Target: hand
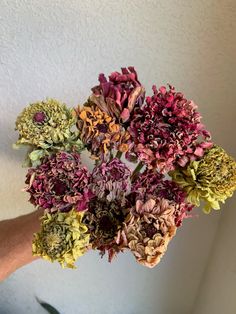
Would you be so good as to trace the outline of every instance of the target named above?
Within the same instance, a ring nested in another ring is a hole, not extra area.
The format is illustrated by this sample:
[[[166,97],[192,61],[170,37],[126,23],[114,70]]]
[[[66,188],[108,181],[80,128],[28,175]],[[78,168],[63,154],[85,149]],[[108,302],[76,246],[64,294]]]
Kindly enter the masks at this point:
[[[33,261],[38,258],[32,256],[32,246],[33,234],[39,231],[40,227],[40,222],[39,218],[43,215],[43,211],[44,210],[40,209],[35,212],[12,219],[6,220],[0,222],[0,281],[4,280],[7,277],[13,272],[19,268]]]

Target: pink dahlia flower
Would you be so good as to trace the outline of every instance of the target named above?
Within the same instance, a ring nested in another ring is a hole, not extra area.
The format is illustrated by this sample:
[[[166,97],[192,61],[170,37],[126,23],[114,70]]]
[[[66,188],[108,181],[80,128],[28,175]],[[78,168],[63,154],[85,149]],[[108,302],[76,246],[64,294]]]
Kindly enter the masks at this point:
[[[111,73],[108,81],[103,73],[99,75],[99,80],[100,84],[92,88],[93,93],[90,97],[89,100],[96,104],[102,111],[107,113],[112,117],[116,117],[119,121],[126,122],[130,119],[130,114],[133,110],[135,106],[141,106],[144,100],[145,94],[145,89],[141,84],[138,79],[137,73],[133,67],[126,68],[121,68],[122,73],[116,72]]]
[[[93,193],[99,198],[105,198],[109,201],[120,200],[122,204],[126,195],[130,193],[131,185],[130,178],[131,172],[129,168],[121,161],[117,158],[113,158],[110,162],[103,162],[99,165],[95,167],[92,173],[90,182],[90,187]]]
[[[164,173],[174,169],[178,166],[184,167],[190,160],[194,160],[203,156],[205,149],[211,148],[210,135],[201,122],[201,116],[197,110],[197,106],[191,101],[187,100],[182,93],[178,92],[170,85],[168,90],[162,86],[158,91],[154,85],[153,88],[154,96],[146,98],[146,104],[141,107],[136,109],[134,113],[129,131],[134,141],[133,150],[141,161],[148,165],[149,168],[155,168]]]
[[[79,211],[87,210],[88,202],[92,194],[88,188],[89,179],[90,175],[86,167],[81,166],[80,155],[77,153],[72,153],[60,152],[44,159],[41,165],[40,165],[35,168],[30,168],[28,171],[25,182],[29,186],[25,189],[30,195],[30,202],[36,206],[39,206],[52,212],[57,211],[68,211],[74,208]]]

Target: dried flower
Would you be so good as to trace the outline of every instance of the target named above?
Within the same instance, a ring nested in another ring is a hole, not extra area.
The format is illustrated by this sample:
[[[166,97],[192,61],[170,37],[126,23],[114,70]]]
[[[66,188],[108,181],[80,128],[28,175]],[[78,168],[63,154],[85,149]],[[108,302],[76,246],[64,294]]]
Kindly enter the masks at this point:
[[[144,202],[137,200],[136,205],[131,211],[123,225],[122,230],[119,230],[116,240],[117,244],[122,248],[128,247],[134,255],[138,263],[151,268],[157,265],[164,254],[170,241],[176,233],[175,218],[175,214],[174,216],[175,208],[167,200],[150,198],[148,201]]]
[[[93,249],[99,249],[103,255],[107,250],[109,254],[109,250],[115,250],[116,243],[115,242],[115,238],[124,221],[125,217],[127,214],[125,207],[121,207],[121,204],[117,201],[108,202],[106,199],[102,199],[94,198],[89,204],[89,210],[85,213],[83,221],[88,228],[90,235],[90,242]]]
[[[183,219],[190,217],[189,212],[193,209],[193,205],[187,202],[187,195],[185,191],[176,183],[170,180],[165,179],[164,175],[159,173],[152,170],[146,170],[138,176],[132,185],[132,197],[135,201],[139,199],[144,201],[150,198],[155,197],[168,200],[175,208],[175,213],[174,211],[175,218],[175,222],[177,227],[181,226]]]
[[[89,199],[92,195],[88,188],[89,178],[89,173],[86,167],[82,166],[80,160],[80,155],[76,153],[59,152],[44,159],[41,165],[40,165],[35,168],[30,168],[26,178],[26,183],[28,186],[25,190],[31,195],[30,202],[36,206],[39,206],[52,212],[57,210],[62,211],[68,211],[72,209],[72,207],[79,211],[87,209]]]
[[[80,132],[81,139],[94,156],[100,156],[100,154],[107,154],[110,152],[107,150],[112,150],[113,148],[122,152],[126,152],[128,150],[129,146],[128,142],[130,137],[129,133],[123,129],[123,127],[115,122],[115,119],[110,116],[105,112],[101,111],[94,103],[88,102],[80,110],[80,108],[76,111],[78,117],[77,126]]]
[[[61,151],[81,153],[84,149],[84,145],[80,139],[79,140],[79,135],[75,133],[73,133],[71,137],[68,141],[62,142],[64,143],[55,144],[49,149],[35,149],[31,147],[33,149],[29,149],[25,162],[22,166],[31,167],[35,167],[41,164],[41,163],[44,158],[44,157],[49,156]]]
[[[40,148],[47,149],[52,146],[56,144],[61,143],[68,140],[72,137],[71,127],[75,124],[76,121],[72,114],[71,110],[68,109],[65,104],[62,104],[56,100],[52,99],[48,99],[44,101],[31,104],[23,110],[23,111],[18,117],[16,121],[16,128],[19,132],[19,139],[16,144],[17,145],[25,144],[29,145],[33,145]]]
[[[187,167],[171,172],[170,174],[175,182],[179,184],[186,192],[188,196],[188,200],[194,205],[199,206],[201,200],[205,202],[204,211],[208,214],[212,209],[220,209],[219,201],[224,203],[227,198],[232,196],[234,191],[236,190],[236,161],[230,156],[219,146],[214,146],[209,150],[208,150],[200,160],[191,162]]]
[[[99,198],[105,198],[109,201],[118,200],[123,203],[126,195],[130,192],[131,186],[130,178],[131,172],[129,168],[121,161],[117,157],[108,162],[103,162],[94,169],[91,176],[91,180],[90,187],[93,193]]]
[[[134,67],[129,67],[127,68],[121,68],[122,73],[114,72],[109,76],[109,80],[107,80],[104,74],[99,74],[99,80],[100,84],[92,88],[93,93],[89,99],[99,107],[101,111],[105,112],[110,116],[117,119],[122,122],[126,122],[129,120],[131,112],[132,112],[135,106],[141,106],[144,100],[145,94],[145,90],[138,80],[137,72],[135,71]]]
[[[75,268],[74,264],[77,258],[83,255],[86,251],[89,244],[89,236],[88,231],[86,226],[82,223],[83,213],[79,213],[72,210],[72,211],[65,213],[58,212],[53,214],[47,213],[41,218],[41,228],[40,232],[34,234],[33,245],[32,243],[33,256],[40,256],[43,258],[52,262],[58,261],[64,269],[64,267]]]
[[[164,86],[158,90],[153,86],[154,96],[146,98],[146,104],[140,108],[136,109],[129,130],[134,141],[133,150],[137,155],[141,161],[148,165],[149,168],[156,168],[162,173],[175,169],[176,166],[185,166],[189,160],[193,160],[203,155],[205,149],[211,147],[212,143],[208,142],[210,135],[209,133],[200,122],[201,116],[197,111],[197,107],[193,102],[186,99],[182,93],[176,92],[174,88],[170,85],[168,92]]]

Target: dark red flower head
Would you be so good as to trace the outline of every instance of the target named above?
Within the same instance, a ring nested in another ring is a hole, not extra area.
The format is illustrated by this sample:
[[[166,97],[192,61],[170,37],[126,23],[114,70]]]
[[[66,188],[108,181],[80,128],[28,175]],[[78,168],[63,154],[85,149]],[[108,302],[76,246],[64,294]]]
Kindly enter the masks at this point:
[[[209,148],[213,145],[210,141],[210,134],[205,128],[201,122],[201,116],[197,110],[197,106],[191,101],[186,99],[182,93],[176,92],[174,88],[169,85],[169,89],[162,87],[157,90],[156,86],[153,86],[153,97],[146,97],[146,104],[135,110],[129,130],[134,142],[133,151],[138,157],[142,161],[150,168],[156,168],[161,172],[167,172],[176,168],[176,166],[185,166],[189,160],[193,160],[203,156],[204,150]]]
[[[122,68],[121,72],[112,72],[108,80],[103,73],[99,75],[99,82],[100,84],[92,88],[92,94],[89,99],[93,102],[103,111],[122,122],[128,122],[131,113],[136,106],[140,107],[143,103],[145,94],[145,90],[139,81],[137,73],[133,67],[126,68]]]

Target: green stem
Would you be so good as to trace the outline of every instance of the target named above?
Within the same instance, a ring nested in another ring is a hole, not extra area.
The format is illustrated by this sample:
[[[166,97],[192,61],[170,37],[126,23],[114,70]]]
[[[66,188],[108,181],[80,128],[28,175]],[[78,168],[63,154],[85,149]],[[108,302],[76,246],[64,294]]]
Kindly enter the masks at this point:
[[[135,169],[134,170],[132,174],[131,179],[134,179],[143,167],[144,166],[142,162],[139,162]]]
[[[109,161],[111,161],[113,158],[114,157],[112,152],[110,153],[110,157]]]
[[[122,155],[122,152],[121,151],[117,151],[116,158],[121,159]]]

